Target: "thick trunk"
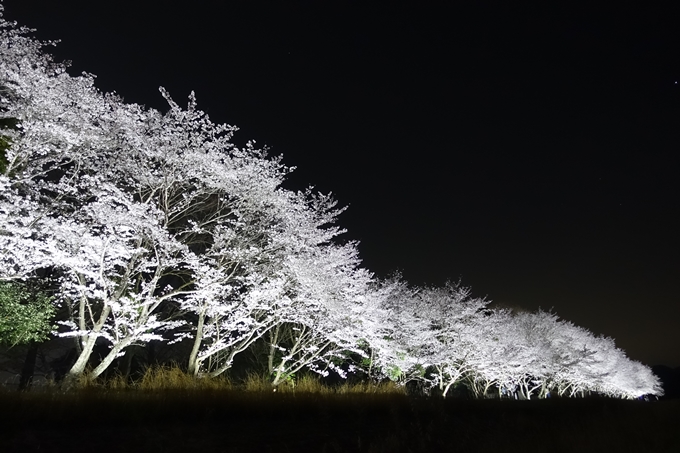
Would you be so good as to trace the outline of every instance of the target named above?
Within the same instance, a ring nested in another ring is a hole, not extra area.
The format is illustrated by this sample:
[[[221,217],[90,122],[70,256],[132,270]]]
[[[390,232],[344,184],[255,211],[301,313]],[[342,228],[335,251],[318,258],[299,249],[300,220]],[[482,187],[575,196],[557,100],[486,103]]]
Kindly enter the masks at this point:
[[[450,388],[453,384],[453,382],[451,382],[445,386],[442,396],[444,397],[442,398],[446,398],[448,392]]]
[[[200,313],[198,319],[196,335],[195,337],[193,346],[189,357],[188,368],[188,372],[190,375],[197,376],[199,372],[200,367],[200,363],[198,360],[198,355],[202,341],[203,336],[203,332],[205,317],[205,313]]]
[[[283,382],[284,372],[285,360],[283,360],[280,365],[277,369],[273,380],[271,384],[273,386],[271,387],[276,387],[281,384],[282,380]]]
[[[528,399],[527,390],[526,384],[522,383],[519,386],[519,393],[518,391],[521,400],[522,398],[523,400]]]
[[[114,346],[104,358],[98,366],[92,371],[90,375],[92,379],[94,379],[101,375],[111,364],[119,353],[128,346],[132,343],[132,339],[127,339],[115,344]]]
[[[97,336],[95,335],[89,335],[84,343],[81,342],[82,350],[79,355],[77,360],[71,368],[68,373],[67,379],[71,379],[83,374],[91,355],[96,342]]]
[[[110,312],[111,308],[107,305],[103,309],[98,321],[90,333],[86,335],[85,334],[86,340],[82,345],[82,350],[76,362],[70,370],[67,377],[66,376],[67,383],[71,382],[78,376],[82,375],[84,372],[91,355],[97,339],[106,320]]]

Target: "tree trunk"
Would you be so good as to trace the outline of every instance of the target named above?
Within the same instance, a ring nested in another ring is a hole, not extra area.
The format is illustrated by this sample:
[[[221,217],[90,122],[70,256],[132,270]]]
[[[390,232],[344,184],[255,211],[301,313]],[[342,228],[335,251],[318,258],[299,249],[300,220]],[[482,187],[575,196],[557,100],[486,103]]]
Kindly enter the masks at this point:
[[[38,348],[38,343],[31,341],[28,346],[28,349],[24,363],[21,374],[18,390],[22,391],[27,390],[30,388],[34,374],[36,360],[37,356]]]
[[[127,339],[114,345],[114,346],[104,358],[101,362],[92,372],[90,376],[94,379],[101,375],[111,364],[119,353],[128,346],[132,343],[132,339]]]
[[[444,388],[442,395],[443,398],[446,398],[448,392],[451,386],[453,385],[454,381],[449,382]]]
[[[198,320],[196,334],[193,346],[189,357],[188,366],[188,374],[195,376],[199,374],[200,364],[197,359],[200,348],[202,342],[204,322],[205,320],[205,314],[200,312]]]
[[[280,383],[281,385],[283,374],[284,376],[284,371],[285,361],[282,361],[280,365],[277,369],[273,380],[271,384],[272,386],[273,387],[277,387]]]
[[[64,383],[69,387],[77,377],[83,374],[88,363],[97,339],[106,320],[110,314],[111,306],[106,305],[102,310],[98,321],[93,328],[91,332],[87,335],[87,339],[82,346],[82,350],[76,362],[69,371]],[[81,325],[84,325],[84,314],[80,315],[81,321]]]
[[[91,355],[96,342],[97,336],[95,335],[90,335],[85,342],[79,355],[76,361],[69,371],[66,380],[71,381],[78,376],[83,374]]]

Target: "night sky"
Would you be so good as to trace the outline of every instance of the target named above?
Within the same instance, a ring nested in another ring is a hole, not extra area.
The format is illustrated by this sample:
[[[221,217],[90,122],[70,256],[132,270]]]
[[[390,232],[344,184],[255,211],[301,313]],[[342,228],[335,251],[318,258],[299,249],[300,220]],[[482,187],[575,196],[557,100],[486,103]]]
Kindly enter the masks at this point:
[[[450,279],[471,287],[473,294],[507,307],[552,309],[559,315],[596,333],[614,337],[630,357],[648,364],[680,365],[680,201],[678,144],[680,136],[680,5],[608,8],[557,6],[539,9],[479,2],[463,7],[426,6],[426,2],[385,1],[382,7],[362,1],[195,1],[184,3],[150,0],[105,2],[85,1],[4,0],[6,18],[37,29],[37,38],[63,40],[53,52],[60,59],[73,60],[71,74],[87,71],[97,75],[97,86],[130,101],[165,111],[167,107],[157,88],[162,84],[181,105],[192,90],[213,121],[238,125],[237,144],[253,139],[297,168],[287,184],[290,189],[314,185],[321,192],[333,192],[341,204],[350,206],[340,220],[348,239],[359,240],[364,265],[382,277],[398,270],[412,283],[439,285]]]

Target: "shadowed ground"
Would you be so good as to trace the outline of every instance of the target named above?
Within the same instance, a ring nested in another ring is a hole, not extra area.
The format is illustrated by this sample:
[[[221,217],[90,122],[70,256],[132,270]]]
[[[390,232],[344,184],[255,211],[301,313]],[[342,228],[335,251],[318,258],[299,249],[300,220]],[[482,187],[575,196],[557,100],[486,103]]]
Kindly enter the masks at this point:
[[[605,399],[582,399],[527,401],[470,400],[416,398],[395,394],[354,394],[282,393],[211,390],[151,391],[104,391],[99,388],[68,393],[6,393],[1,395],[3,438],[2,452],[49,451],[88,452],[107,451],[130,452],[180,452],[199,451],[222,452],[292,452],[307,451],[330,452],[431,452],[454,451],[477,452],[680,452],[680,433],[677,428],[680,411],[679,401],[645,402]]]

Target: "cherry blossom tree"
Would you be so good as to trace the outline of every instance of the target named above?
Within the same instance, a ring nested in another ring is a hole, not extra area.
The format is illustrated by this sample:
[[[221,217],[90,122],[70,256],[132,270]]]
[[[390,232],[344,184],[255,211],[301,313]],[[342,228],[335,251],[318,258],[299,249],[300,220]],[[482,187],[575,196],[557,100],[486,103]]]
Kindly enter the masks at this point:
[[[379,300],[381,305],[380,310],[375,310],[382,328],[367,336],[371,348],[372,366],[379,370],[381,375],[390,379],[404,384],[413,380],[421,380],[425,378],[425,371],[429,364],[425,362],[423,349],[434,340],[427,332],[429,318],[421,316],[421,307],[418,302],[417,293],[422,289],[408,285],[400,276],[396,275],[387,281],[383,282],[383,296]]]
[[[472,393],[478,397],[487,397],[491,389],[495,387],[499,394],[503,392],[510,380],[505,357],[507,348],[516,343],[507,328],[511,320],[511,312],[506,309],[495,308],[484,311],[483,322],[478,324],[477,335],[477,340],[475,344],[476,353],[468,357],[468,362],[471,370],[465,378]]]
[[[344,378],[347,371],[353,371],[353,366],[343,370],[338,364],[347,361],[347,353],[365,354],[359,345],[363,333],[364,305],[371,281],[371,275],[360,266],[356,244],[349,243],[341,245],[329,245],[318,247],[311,253],[289,255],[286,260],[286,274],[288,281],[288,303],[276,312],[277,324],[268,334],[269,349],[268,366],[274,387],[304,367],[326,376],[332,370]]]
[[[484,309],[489,302],[482,299],[470,297],[470,289],[457,284],[447,283],[444,287],[428,289],[420,292],[418,296],[422,304],[428,308],[426,317],[429,318],[429,333],[435,341],[427,350],[429,356],[424,360],[434,367],[433,383],[438,386],[445,398],[452,386],[462,381],[468,374],[472,372],[476,357],[485,352],[478,347],[480,329],[485,320]]]
[[[378,360],[386,375],[403,383],[413,380],[422,381],[427,387],[438,386],[444,395],[470,371],[473,358],[480,352],[476,345],[478,338],[478,330],[484,319],[483,310],[487,303],[483,300],[470,297],[470,290],[457,284],[450,283],[438,288],[410,288],[404,283],[397,280],[393,285],[390,296],[384,302],[390,322],[385,324],[391,327],[385,341],[373,343],[378,350]]]

